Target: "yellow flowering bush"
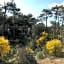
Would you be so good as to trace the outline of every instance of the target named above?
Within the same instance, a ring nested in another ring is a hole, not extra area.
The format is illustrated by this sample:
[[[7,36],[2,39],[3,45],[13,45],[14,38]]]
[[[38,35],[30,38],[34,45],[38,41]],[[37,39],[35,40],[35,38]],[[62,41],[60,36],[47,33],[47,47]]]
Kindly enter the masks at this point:
[[[45,32],[41,32],[41,35],[46,36],[48,35],[48,33],[44,31]]]
[[[26,51],[29,53],[33,53],[35,52],[31,49],[33,48],[27,47],[26,47]]]
[[[4,37],[5,36],[0,36],[0,56],[2,57],[6,55],[8,52],[9,54],[10,49],[11,49],[9,44],[9,40]]]
[[[42,35],[37,39],[36,40],[36,44],[39,45],[41,44],[43,40],[47,37],[48,33],[44,32],[43,32],[39,35]]]
[[[47,41],[46,46],[46,48],[49,54],[55,54],[60,52],[62,48],[62,44],[60,40],[56,39],[52,39],[54,40]]]

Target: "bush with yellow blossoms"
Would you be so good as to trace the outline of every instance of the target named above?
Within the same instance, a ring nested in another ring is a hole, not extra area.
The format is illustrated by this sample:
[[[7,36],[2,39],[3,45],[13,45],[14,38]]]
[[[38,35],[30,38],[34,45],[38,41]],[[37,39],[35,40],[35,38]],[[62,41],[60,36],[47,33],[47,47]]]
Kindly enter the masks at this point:
[[[48,34],[49,33],[46,33],[45,31],[40,34],[41,36],[37,39],[36,40],[36,44],[39,45],[44,41],[42,40],[45,40]]]
[[[55,55],[60,52],[61,52],[62,46],[62,42],[61,41],[57,39],[52,39],[54,40],[47,41],[46,45],[46,49],[50,55]]]
[[[33,53],[35,52],[31,49],[33,48],[27,47],[26,47],[26,51],[29,53]]]
[[[40,35],[45,36],[49,35],[48,34],[48,33],[44,31],[43,33],[42,31]]]
[[[14,64],[11,62],[18,62],[18,60],[19,58],[17,49],[10,46],[10,44],[9,40],[4,37],[5,36],[0,36],[0,59],[4,61],[4,64],[10,64],[8,63]]]
[[[9,44],[9,40],[4,37],[5,36],[0,36],[0,57],[6,56],[9,52],[11,48]]]

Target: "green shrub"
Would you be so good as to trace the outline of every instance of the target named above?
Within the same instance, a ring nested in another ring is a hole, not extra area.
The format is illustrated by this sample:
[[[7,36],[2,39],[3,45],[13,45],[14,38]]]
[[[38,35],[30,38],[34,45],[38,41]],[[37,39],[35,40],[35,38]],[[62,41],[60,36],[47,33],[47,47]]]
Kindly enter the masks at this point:
[[[2,60],[6,63],[8,64],[12,64],[16,63],[17,64],[18,62],[18,58],[19,60],[18,56],[19,58],[17,49],[13,48],[11,50],[7,55],[8,56],[4,56]]]
[[[42,59],[46,57],[45,53],[43,52],[45,51],[40,51],[38,52],[37,53],[37,57],[40,59]]]

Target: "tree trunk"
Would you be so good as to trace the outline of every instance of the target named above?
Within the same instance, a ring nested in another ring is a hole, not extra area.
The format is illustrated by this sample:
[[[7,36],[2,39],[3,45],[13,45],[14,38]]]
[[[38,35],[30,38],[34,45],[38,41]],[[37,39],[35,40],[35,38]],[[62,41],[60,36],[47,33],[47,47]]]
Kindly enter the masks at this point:
[[[47,28],[47,15],[46,17],[46,30]]]

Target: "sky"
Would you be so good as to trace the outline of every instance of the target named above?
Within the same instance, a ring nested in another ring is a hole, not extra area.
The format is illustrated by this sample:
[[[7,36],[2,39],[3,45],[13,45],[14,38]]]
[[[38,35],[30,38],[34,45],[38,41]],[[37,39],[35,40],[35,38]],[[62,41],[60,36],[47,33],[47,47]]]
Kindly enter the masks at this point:
[[[22,13],[26,15],[31,13],[33,16],[37,18],[42,12],[43,9],[47,9],[52,7],[56,5],[64,5],[64,0],[14,0],[17,5],[18,8],[20,8]],[[4,1],[7,2],[11,0],[1,0],[0,3],[1,4],[5,3],[4,2]]]
[[[43,9],[49,8],[56,5],[57,4],[63,4],[64,2],[63,0],[15,0],[18,5],[18,7],[20,7],[22,12],[25,14],[31,13],[36,17],[40,15]]]

